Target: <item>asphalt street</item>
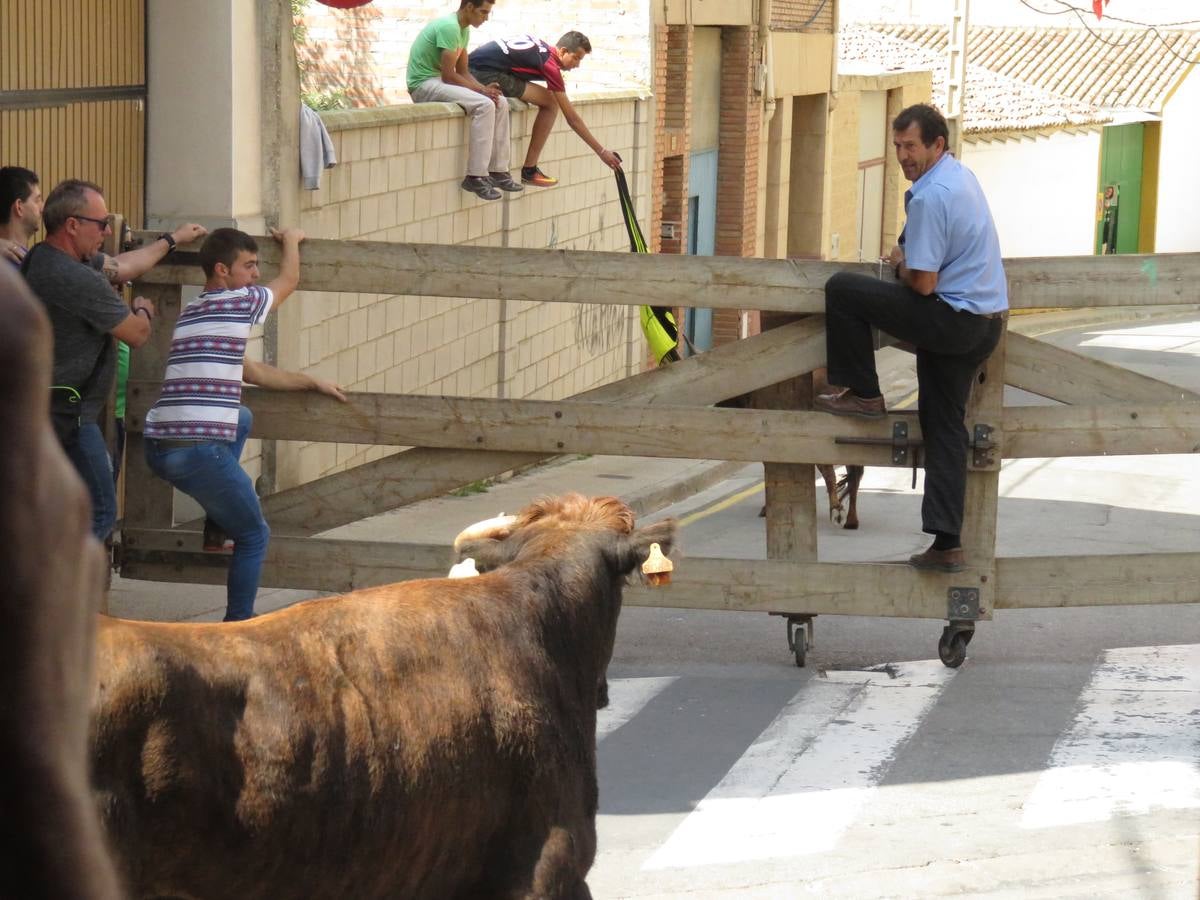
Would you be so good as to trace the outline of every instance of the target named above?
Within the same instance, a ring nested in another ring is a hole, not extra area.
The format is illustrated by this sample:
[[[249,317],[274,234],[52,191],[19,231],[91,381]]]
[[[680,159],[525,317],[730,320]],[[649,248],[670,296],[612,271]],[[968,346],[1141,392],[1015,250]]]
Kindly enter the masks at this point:
[[[611,675],[613,702],[600,721],[600,853],[589,881],[595,897],[1096,897],[1195,898],[1200,896],[1200,605],[999,611],[992,622],[981,623],[961,669],[947,670],[936,658],[941,621],[823,616],[815,621],[815,643],[804,670],[793,665],[782,619],[755,614],[628,608],[623,613]],[[1200,548],[1200,468],[1194,455],[1009,461],[1002,471],[998,553],[1004,556],[1189,551]],[[920,481],[913,491],[908,470],[868,469],[860,500],[861,530],[851,533],[822,522],[818,556],[823,560],[901,560],[928,542],[919,530]],[[1043,339],[1194,389],[1200,389],[1200,318],[1062,330]],[[683,556],[764,557],[760,466],[748,466],[736,476],[660,513],[681,520]],[[889,405],[907,400],[912,382],[896,379]],[[1050,402],[1010,389],[1007,404]]]

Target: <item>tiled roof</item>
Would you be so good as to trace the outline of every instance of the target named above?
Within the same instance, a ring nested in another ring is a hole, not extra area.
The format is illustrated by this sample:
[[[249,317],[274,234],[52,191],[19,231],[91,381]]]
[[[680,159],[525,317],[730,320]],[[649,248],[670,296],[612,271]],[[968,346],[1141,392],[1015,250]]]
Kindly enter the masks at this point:
[[[1110,115],[1090,104],[1052,93],[1042,88],[992,71],[976,64],[969,64],[966,79],[964,133],[983,133],[1005,131],[1028,131],[1103,123],[1111,120]],[[849,26],[843,27],[839,35],[839,71],[844,74],[871,74],[883,71],[927,70],[932,72],[934,102],[944,95],[948,64],[946,54],[874,29],[880,26]]]
[[[1033,84],[1064,97],[1111,109],[1137,109],[1161,115],[1167,96],[1189,70],[1192,61],[1200,59],[1200,30],[1089,30],[1082,28],[1046,28],[971,26],[968,32],[968,61],[999,74]],[[940,26],[879,24],[869,26],[883,35],[899,39],[939,55],[945,52],[948,29]]]

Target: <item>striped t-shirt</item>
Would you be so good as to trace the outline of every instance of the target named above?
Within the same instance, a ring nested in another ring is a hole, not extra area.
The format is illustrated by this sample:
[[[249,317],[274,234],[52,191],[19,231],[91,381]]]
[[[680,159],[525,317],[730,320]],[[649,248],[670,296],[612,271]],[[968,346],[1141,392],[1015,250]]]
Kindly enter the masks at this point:
[[[235,441],[241,395],[244,354],[251,328],[264,322],[272,304],[272,292],[266,287],[249,286],[241,289],[204,292],[187,304],[177,321],[169,353],[160,397],[146,416],[144,436],[150,438]]]

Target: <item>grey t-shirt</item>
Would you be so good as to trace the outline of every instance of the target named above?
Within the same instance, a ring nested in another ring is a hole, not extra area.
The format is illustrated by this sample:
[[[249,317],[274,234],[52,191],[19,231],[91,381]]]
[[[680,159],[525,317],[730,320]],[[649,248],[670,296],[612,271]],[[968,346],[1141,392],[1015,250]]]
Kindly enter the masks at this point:
[[[85,264],[45,242],[31,249],[25,276],[28,285],[45,305],[52,325],[54,344],[52,384],[80,388],[87,380],[102,355],[97,374],[84,393],[80,419],[96,422],[106,400],[114,378],[116,357],[110,332],[130,314],[130,309],[101,273],[104,255],[99,253]]]

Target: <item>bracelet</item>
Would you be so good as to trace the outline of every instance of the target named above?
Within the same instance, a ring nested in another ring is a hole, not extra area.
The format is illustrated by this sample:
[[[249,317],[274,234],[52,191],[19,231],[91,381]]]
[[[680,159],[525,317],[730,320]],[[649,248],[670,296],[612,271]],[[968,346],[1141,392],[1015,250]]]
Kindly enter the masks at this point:
[[[144,313],[148,321],[153,321],[153,316],[150,312],[146,307],[139,307],[133,310],[134,314],[140,313]]]
[[[172,234],[167,232],[158,235],[158,240],[165,240],[168,245],[168,253],[172,252],[176,249],[177,243]]]

